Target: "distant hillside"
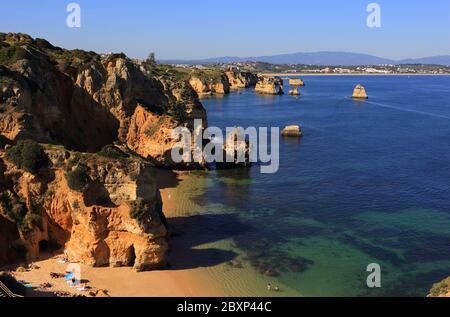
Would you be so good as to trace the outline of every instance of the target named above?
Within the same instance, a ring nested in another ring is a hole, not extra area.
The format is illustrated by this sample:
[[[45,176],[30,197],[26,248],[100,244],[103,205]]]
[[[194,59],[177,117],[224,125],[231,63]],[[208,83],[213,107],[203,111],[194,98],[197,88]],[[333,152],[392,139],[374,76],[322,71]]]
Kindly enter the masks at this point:
[[[309,64],[313,65],[346,66],[369,65],[394,64],[427,64],[450,65],[450,55],[402,60],[398,61],[379,57],[373,55],[356,53],[342,52],[315,52],[311,53],[301,53],[285,54],[269,56],[245,57],[222,57],[194,60],[162,60],[161,63],[176,64],[204,64],[227,63],[252,61],[257,62],[264,62],[274,64]]]
[[[450,55],[444,55],[442,56],[437,56],[429,57],[414,59],[409,59],[403,60],[402,59],[401,64],[426,64],[443,65],[450,66]]]

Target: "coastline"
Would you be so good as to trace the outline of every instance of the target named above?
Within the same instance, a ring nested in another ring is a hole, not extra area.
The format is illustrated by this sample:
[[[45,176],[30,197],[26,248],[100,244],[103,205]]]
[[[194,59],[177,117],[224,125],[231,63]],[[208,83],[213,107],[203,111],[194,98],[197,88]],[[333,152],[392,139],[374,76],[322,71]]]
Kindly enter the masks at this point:
[[[158,170],[158,181],[163,201],[163,210],[171,228],[171,250],[169,254],[169,267],[165,270],[145,272],[135,272],[132,268],[126,267],[115,268],[111,267],[97,268],[81,265],[81,279],[87,281],[87,285],[96,290],[104,290],[110,297],[218,297],[247,296],[269,297],[280,296],[300,296],[297,292],[279,283],[275,278],[263,276],[247,263],[244,255],[238,253],[230,239],[223,239],[219,241],[209,241],[205,230],[203,220],[198,221],[203,215],[191,198],[201,195],[205,186],[206,175],[201,172],[175,172],[167,170]],[[88,296],[89,291],[80,291],[69,286],[64,279],[50,279],[50,272],[64,273],[68,264],[60,263],[61,255],[57,255],[33,262],[33,268],[27,272],[13,272],[16,279],[32,285],[37,291],[34,296],[49,296],[55,292],[70,294],[74,296]],[[233,267],[230,262],[219,260],[215,262],[211,260],[220,252],[229,254],[233,253],[237,257],[231,262],[239,263],[238,267]],[[281,292],[269,292],[266,287],[268,283],[280,286]],[[203,241],[197,244],[187,241],[185,232],[189,232],[190,239]],[[49,283],[53,286],[43,290],[38,287],[45,283]]]
[[[105,290],[109,296],[114,297],[206,297],[227,296],[224,291],[212,283],[206,268],[192,268],[177,270],[170,269],[145,272],[137,272],[129,267],[112,268],[114,267],[96,268],[81,264],[81,280],[87,281],[87,285],[97,290]],[[33,296],[49,296],[55,292],[69,294],[73,296],[82,295],[88,295],[87,291],[80,291],[68,285],[64,279],[51,279],[50,273],[64,273],[68,264],[58,263],[62,255],[51,256],[47,255],[32,263],[33,268],[26,272],[12,271],[17,280],[23,281],[37,289]],[[176,217],[176,198],[177,186],[160,189],[163,202],[163,210],[167,218]],[[163,183],[171,184],[174,172],[159,171],[164,174],[160,180]],[[50,283],[52,287],[44,289],[38,287],[45,283]],[[187,177],[177,173],[176,176],[181,175],[181,179]]]
[[[300,76],[304,77],[315,76],[366,76],[402,76],[450,76],[450,74],[407,74],[403,73],[389,74],[379,74],[357,73],[349,73],[351,74],[343,73],[344,74],[336,73],[258,73],[263,76],[276,77],[274,76],[281,77],[296,77]]]

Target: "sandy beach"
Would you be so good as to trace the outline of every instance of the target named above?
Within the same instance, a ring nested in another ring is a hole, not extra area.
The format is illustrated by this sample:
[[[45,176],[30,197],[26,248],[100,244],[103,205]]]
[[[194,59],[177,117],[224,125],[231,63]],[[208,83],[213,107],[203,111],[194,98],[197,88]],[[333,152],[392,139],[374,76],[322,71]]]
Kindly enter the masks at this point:
[[[85,285],[97,290],[106,290],[109,295],[115,297],[148,297],[159,297],[172,296],[179,297],[212,296],[226,296],[224,292],[217,287],[213,287],[208,280],[208,275],[205,268],[199,268],[143,272],[138,273],[129,267],[115,268],[95,268],[80,264],[81,278]],[[76,287],[72,287],[62,278],[53,279],[49,276],[52,272],[61,274],[66,271],[68,264],[61,262],[62,255],[46,255],[40,260],[33,262],[33,268],[26,272],[13,272],[16,278],[31,285],[39,291],[69,293],[75,295],[87,295],[88,291],[79,291]],[[165,178],[175,176],[168,172],[162,171],[161,180],[162,187],[169,187],[161,189],[164,206],[164,212],[167,218],[175,216],[172,212],[176,203],[176,187],[170,187],[171,181]],[[45,283],[49,283],[53,286],[41,290],[39,286]],[[36,294],[40,296],[44,294],[40,292]]]
[[[207,280],[205,280],[201,270],[157,271],[137,273],[130,268],[94,268],[83,265],[80,265],[81,269],[83,285],[87,285],[93,288],[93,290],[105,290],[109,296],[116,297],[185,297],[208,296],[225,296],[220,290],[211,287]],[[90,291],[80,291],[75,287],[70,287],[63,278],[51,279],[49,274],[53,272],[62,273],[67,269],[67,264],[60,264],[57,257],[45,260],[33,262],[38,267],[27,272],[20,273],[16,272],[14,274],[16,278],[30,284],[39,291],[38,296],[42,296],[44,292],[59,292],[68,293],[74,295],[88,295]],[[45,283],[49,283],[53,286],[45,289],[38,287]]]
[[[190,199],[201,192],[204,185],[201,177],[191,177],[189,172],[176,173],[159,169],[158,174],[159,184],[164,205],[163,209],[171,228],[171,250],[169,254],[169,261],[170,267],[166,270],[139,273],[128,267],[114,268],[94,268],[80,264],[82,285],[92,289],[81,291],[76,287],[72,287],[62,278],[51,279],[50,274],[54,273],[63,274],[66,270],[69,263],[61,263],[62,255],[48,255],[40,260],[33,262],[33,268],[25,272],[13,271],[14,276],[19,280],[31,285],[36,291],[35,296],[44,296],[48,293],[60,292],[65,294],[89,296],[89,292],[101,290],[113,297],[191,297],[246,296],[294,296],[298,294],[284,286],[280,286],[283,292],[269,292],[266,287],[268,282],[278,286],[275,279],[263,276],[257,272],[249,265],[241,265],[245,260],[237,258],[232,263],[239,263],[238,267],[234,267],[228,262],[216,259],[218,254],[235,254],[229,241],[208,242],[202,229],[195,221],[197,207]],[[44,283],[50,283],[52,287],[40,288]]]

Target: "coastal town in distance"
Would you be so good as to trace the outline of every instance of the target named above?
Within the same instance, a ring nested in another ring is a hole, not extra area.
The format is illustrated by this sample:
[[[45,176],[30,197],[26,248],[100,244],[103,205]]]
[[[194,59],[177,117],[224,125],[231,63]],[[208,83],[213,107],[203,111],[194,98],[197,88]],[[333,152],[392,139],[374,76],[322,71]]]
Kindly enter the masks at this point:
[[[183,68],[202,69],[214,68],[225,69],[232,67],[236,67],[242,70],[269,74],[290,75],[341,75],[450,75],[450,66],[442,65],[416,64],[402,64],[396,65],[392,64],[374,65],[345,66],[321,65],[287,64],[273,64],[261,62],[250,62],[221,63],[217,64],[172,64],[172,66]]]

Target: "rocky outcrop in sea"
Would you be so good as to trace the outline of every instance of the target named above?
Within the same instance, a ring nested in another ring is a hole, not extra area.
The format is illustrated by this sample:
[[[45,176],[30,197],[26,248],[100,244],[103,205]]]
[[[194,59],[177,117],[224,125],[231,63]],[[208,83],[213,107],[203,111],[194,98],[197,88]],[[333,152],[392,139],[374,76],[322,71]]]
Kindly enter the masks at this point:
[[[283,81],[281,78],[277,77],[269,77],[264,76],[260,77],[257,84],[255,88],[255,92],[260,94],[275,95],[280,95],[284,94],[283,87]]]
[[[357,99],[367,99],[369,98],[365,89],[365,87],[360,84],[358,84],[354,89],[353,93],[352,98]]]

